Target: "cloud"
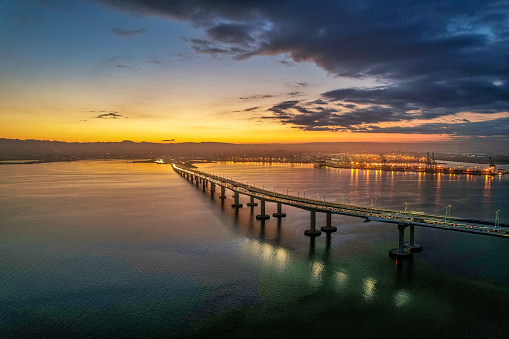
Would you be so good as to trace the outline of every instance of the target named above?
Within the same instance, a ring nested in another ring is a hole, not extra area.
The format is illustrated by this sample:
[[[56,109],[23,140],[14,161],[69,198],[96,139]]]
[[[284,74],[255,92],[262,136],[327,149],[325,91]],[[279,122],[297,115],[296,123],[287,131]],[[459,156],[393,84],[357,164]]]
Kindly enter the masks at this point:
[[[265,94],[261,95],[254,95],[247,97],[242,97],[239,99],[244,100],[258,100],[262,99],[271,98],[275,96],[273,95],[268,94]]]
[[[252,27],[246,25],[231,23],[223,23],[212,27],[206,30],[208,37],[213,41],[221,42],[223,43],[240,45],[247,46],[255,41],[255,40],[251,34]]]
[[[166,140],[162,140],[162,142],[173,142],[176,140],[174,139],[164,139]]]
[[[289,93],[286,94],[292,97],[301,96],[306,95],[303,92],[299,91],[293,91]]]
[[[109,113],[104,113],[97,116],[95,116],[95,118],[102,119],[117,119],[123,117],[122,115],[117,113],[118,112],[111,112]]]
[[[293,100],[291,101],[285,101],[275,105],[271,108],[267,109],[270,111],[277,114],[278,115],[285,115],[287,110],[291,108],[295,108],[296,106],[299,102],[298,100]]]
[[[111,32],[117,35],[130,38],[136,35],[142,34],[146,32],[146,30],[142,28],[136,29],[135,30],[129,29],[125,29],[113,28],[112,26],[111,31]]]
[[[151,63],[159,65],[162,65],[162,63],[157,57],[153,56],[151,57],[147,57],[146,60]]]
[[[391,107],[373,106],[360,107],[352,105],[341,105],[346,108],[335,108],[330,105],[323,105],[323,101],[306,102],[296,101],[286,101],[274,105],[266,111],[270,114],[262,115],[261,119],[275,120],[282,124],[308,131],[326,131],[376,133],[430,134],[445,134],[455,137],[477,137],[486,136],[509,137],[509,112],[500,114],[496,116],[486,113],[476,115],[477,121],[472,121],[457,115],[451,117],[448,121],[444,121],[441,114],[425,116],[420,112],[408,113],[395,110]]]
[[[277,62],[286,66],[291,67],[295,67],[297,64],[294,62],[287,60],[277,60]]]
[[[164,0],[97,0],[115,8],[141,15],[154,15],[186,21],[204,32],[203,39],[187,38],[195,52],[242,60],[254,56],[283,56],[288,63],[312,62],[335,76],[375,80],[384,86],[373,88],[332,89],[314,100],[316,107],[308,107],[303,103],[286,106],[273,105],[266,117],[300,128],[350,129],[354,131],[364,125],[386,122],[404,122],[445,118],[464,111],[482,113],[487,115],[509,111],[509,2],[501,0],[467,1],[443,1],[431,2],[423,0],[395,1],[346,1],[312,0],[249,1],[227,0],[208,1]],[[482,129],[482,123],[470,124],[454,129],[444,126],[452,133],[469,132],[467,126]],[[312,119],[313,114],[319,118]]]
[[[394,133],[417,134],[446,134],[455,137],[509,137],[509,117],[508,117],[485,121],[471,122],[466,122],[454,124],[440,123],[425,124],[420,126],[404,127],[400,126],[384,128],[374,127],[369,127],[369,133]]]

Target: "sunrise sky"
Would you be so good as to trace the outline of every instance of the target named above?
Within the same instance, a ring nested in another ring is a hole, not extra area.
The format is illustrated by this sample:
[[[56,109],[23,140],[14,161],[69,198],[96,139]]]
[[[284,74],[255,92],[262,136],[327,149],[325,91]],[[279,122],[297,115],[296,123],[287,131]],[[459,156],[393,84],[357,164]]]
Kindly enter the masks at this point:
[[[406,142],[452,140],[509,141],[509,1],[380,1],[282,0],[278,1],[204,0],[0,0],[0,138],[72,141],[105,141],[194,142],[209,141],[243,143],[334,141],[381,141]]]

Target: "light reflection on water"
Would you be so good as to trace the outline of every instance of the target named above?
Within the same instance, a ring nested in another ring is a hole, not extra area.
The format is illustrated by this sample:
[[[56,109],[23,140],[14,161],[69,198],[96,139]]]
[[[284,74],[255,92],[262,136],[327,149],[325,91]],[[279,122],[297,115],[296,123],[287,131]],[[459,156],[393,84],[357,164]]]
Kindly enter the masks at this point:
[[[376,286],[376,280],[372,278],[366,278],[364,281],[364,298],[367,302],[368,301],[374,298],[375,294]]]
[[[411,299],[410,295],[407,291],[403,290],[399,290],[401,291],[397,291],[394,296],[394,305],[397,307],[401,307],[408,303]]]
[[[287,217],[279,221],[272,218],[262,224],[254,218],[260,208],[231,209],[231,193],[223,203],[213,194],[191,184],[163,165],[89,161],[79,163],[6,166],[0,178],[0,211],[2,218],[0,233],[0,297],[5,301],[0,313],[0,333],[4,336],[66,336],[86,333],[92,336],[127,337],[195,335],[233,337],[256,337],[280,334],[296,336],[321,334],[325,337],[337,337],[338,329],[346,336],[355,337],[412,333],[424,336],[473,336],[480,334],[493,337],[508,331],[509,271],[505,257],[509,248],[506,240],[430,229],[417,229],[416,241],[424,245],[424,251],[410,261],[393,261],[386,252],[397,244],[397,230],[393,225],[363,222],[355,218],[333,216],[338,233],[309,239],[302,234],[309,226],[309,212],[284,206]],[[212,171],[244,180],[295,192],[306,190],[312,196],[327,194],[325,198],[338,201],[343,196],[367,205],[378,196],[378,206],[404,208],[404,201],[413,209],[443,210],[444,201],[453,204],[452,213],[478,213],[479,208],[492,208],[508,201],[507,179],[497,179],[489,183],[489,199],[480,198],[487,189],[484,179],[373,171],[329,170],[315,169],[308,165],[203,164]],[[325,216],[317,213],[317,227],[325,224]],[[267,214],[275,211],[275,204],[267,204]],[[492,315],[477,320],[475,313]]]
[[[404,210],[406,202],[410,210],[444,215],[446,206],[453,205],[452,214],[454,216],[494,220],[496,211],[501,210],[501,221],[509,223],[509,176],[498,177],[435,173],[407,172],[367,171],[355,169],[332,169],[314,168],[312,164],[301,164],[294,166],[287,164],[240,163],[234,165],[226,163],[199,164],[201,169],[229,177],[233,175],[237,180],[250,181],[260,187],[276,187],[277,191],[289,191],[289,195],[301,195],[305,189],[308,198],[323,200],[324,193],[327,201],[348,203],[368,207],[376,200],[379,208],[386,208]]]

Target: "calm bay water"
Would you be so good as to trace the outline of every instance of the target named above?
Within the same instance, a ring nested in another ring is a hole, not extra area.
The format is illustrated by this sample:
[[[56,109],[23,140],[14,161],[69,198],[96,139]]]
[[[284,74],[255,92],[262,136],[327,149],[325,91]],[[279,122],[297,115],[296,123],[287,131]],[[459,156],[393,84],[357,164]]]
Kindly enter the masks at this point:
[[[231,209],[231,193],[223,205],[218,198],[197,188],[172,171],[169,165],[131,164],[116,161],[82,161],[84,162],[1,166],[0,182],[0,337],[257,337],[280,336],[361,337],[409,335],[420,337],[506,337],[509,332],[509,240],[433,229],[417,228],[416,239],[425,248],[410,261],[396,261],[388,257],[388,250],[397,246],[397,226],[341,216],[332,216],[338,232],[312,240],[302,235],[309,225],[308,212],[288,207],[283,208],[287,215],[280,223],[273,218],[263,224],[256,220],[257,208]],[[309,165],[285,164],[218,164],[200,164],[201,169],[281,192],[310,197],[355,204],[445,214],[445,206],[451,205],[451,215],[495,219],[495,210],[500,210],[501,222],[509,222],[509,177],[495,177],[316,169]],[[317,225],[325,225],[325,216],[317,214]],[[275,206],[267,203],[267,212],[275,212]]]

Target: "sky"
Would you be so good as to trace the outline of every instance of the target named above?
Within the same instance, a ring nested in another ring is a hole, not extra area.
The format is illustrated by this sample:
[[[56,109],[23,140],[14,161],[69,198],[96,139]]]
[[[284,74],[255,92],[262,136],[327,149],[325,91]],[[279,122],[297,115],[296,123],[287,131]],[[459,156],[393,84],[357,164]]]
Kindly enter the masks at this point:
[[[361,0],[357,1],[317,0],[0,0],[0,138],[54,140],[74,142],[108,141],[271,143],[334,142],[415,142],[452,141],[505,143],[509,141],[509,1]]]

